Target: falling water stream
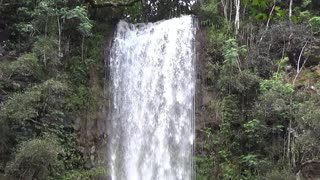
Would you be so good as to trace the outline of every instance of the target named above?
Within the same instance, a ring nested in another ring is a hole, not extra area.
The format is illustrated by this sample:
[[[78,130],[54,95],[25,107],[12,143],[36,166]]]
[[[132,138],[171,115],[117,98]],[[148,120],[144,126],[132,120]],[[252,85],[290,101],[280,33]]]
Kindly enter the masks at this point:
[[[112,82],[112,97],[113,101],[111,115],[109,154],[110,164],[110,172],[112,180],[191,180],[193,175],[193,164],[194,116],[195,72],[195,50],[194,46],[196,30],[194,20],[190,15],[149,24],[129,24],[123,21],[119,22],[112,46],[110,58],[110,67]]]

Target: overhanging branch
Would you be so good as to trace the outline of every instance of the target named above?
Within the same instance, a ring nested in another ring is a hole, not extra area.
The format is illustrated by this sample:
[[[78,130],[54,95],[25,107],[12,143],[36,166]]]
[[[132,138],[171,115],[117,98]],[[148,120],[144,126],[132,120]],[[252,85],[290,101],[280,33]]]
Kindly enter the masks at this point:
[[[96,4],[95,1],[96,0],[87,0],[85,1],[91,5],[91,6],[95,8],[104,7],[122,7],[131,6],[140,1],[141,0],[132,0],[128,2],[117,2],[119,3],[111,2],[105,2],[100,4]]]

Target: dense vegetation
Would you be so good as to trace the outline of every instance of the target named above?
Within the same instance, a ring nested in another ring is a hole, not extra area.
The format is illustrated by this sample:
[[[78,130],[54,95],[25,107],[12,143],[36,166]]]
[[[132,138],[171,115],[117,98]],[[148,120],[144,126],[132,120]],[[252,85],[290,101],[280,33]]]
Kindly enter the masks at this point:
[[[96,179],[107,176],[106,163],[99,155],[98,149],[104,146],[106,135],[98,131],[99,119],[103,119],[109,97],[107,90],[108,82],[104,59],[108,54],[108,44],[116,23],[122,18],[132,22],[151,22],[186,14],[194,14],[199,18],[198,45],[199,63],[197,95],[197,133],[195,158],[197,179],[248,179],[287,180],[320,176],[320,144],[320,81],[320,53],[320,2],[316,0],[200,0],[195,3],[191,1],[155,0],[144,1],[134,0],[121,1],[101,0],[0,0],[0,175],[0,179]]]
[[[201,72],[203,86],[201,90],[205,100],[200,104],[204,107],[199,108],[198,116],[205,114],[204,125],[198,131],[196,164],[198,179],[267,179],[284,180],[295,179],[299,177],[312,178],[319,177],[319,136],[319,74],[319,14],[319,1],[279,1],[275,0],[231,1],[226,0],[216,1],[209,0],[198,3],[200,22],[203,35],[204,47],[200,54],[205,70]]]

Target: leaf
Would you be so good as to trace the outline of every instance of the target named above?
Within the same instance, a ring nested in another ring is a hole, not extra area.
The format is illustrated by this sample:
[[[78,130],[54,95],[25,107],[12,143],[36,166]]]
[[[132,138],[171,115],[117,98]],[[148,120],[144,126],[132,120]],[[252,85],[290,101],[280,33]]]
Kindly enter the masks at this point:
[[[243,4],[248,4],[249,0],[243,0]]]
[[[260,13],[258,14],[254,17],[258,20],[266,20],[267,19],[267,15],[264,13]]]
[[[291,21],[295,23],[299,22],[298,21],[298,20],[297,16],[293,15],[291,17]]]
[[[256,6],[260,5],[259,4],[259,0],[253,0],[251,5]]]

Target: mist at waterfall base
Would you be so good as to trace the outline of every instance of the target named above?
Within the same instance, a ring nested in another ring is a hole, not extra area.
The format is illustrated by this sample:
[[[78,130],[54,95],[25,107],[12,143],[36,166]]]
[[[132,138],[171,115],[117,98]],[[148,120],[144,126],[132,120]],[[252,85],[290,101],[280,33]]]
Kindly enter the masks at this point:
[[[110,67],[112,83],[112,106],[111,115],[109,153],[110,169],[109,174],[113,180],[191,180],[193,175],[193,164],[194,116],[195,72],[194,62],[195,58],[195,36],[196,30],[194,20],[190,15],[150,24],[139,24],[133,25],[122,21],[118,24],[110,55]]]

